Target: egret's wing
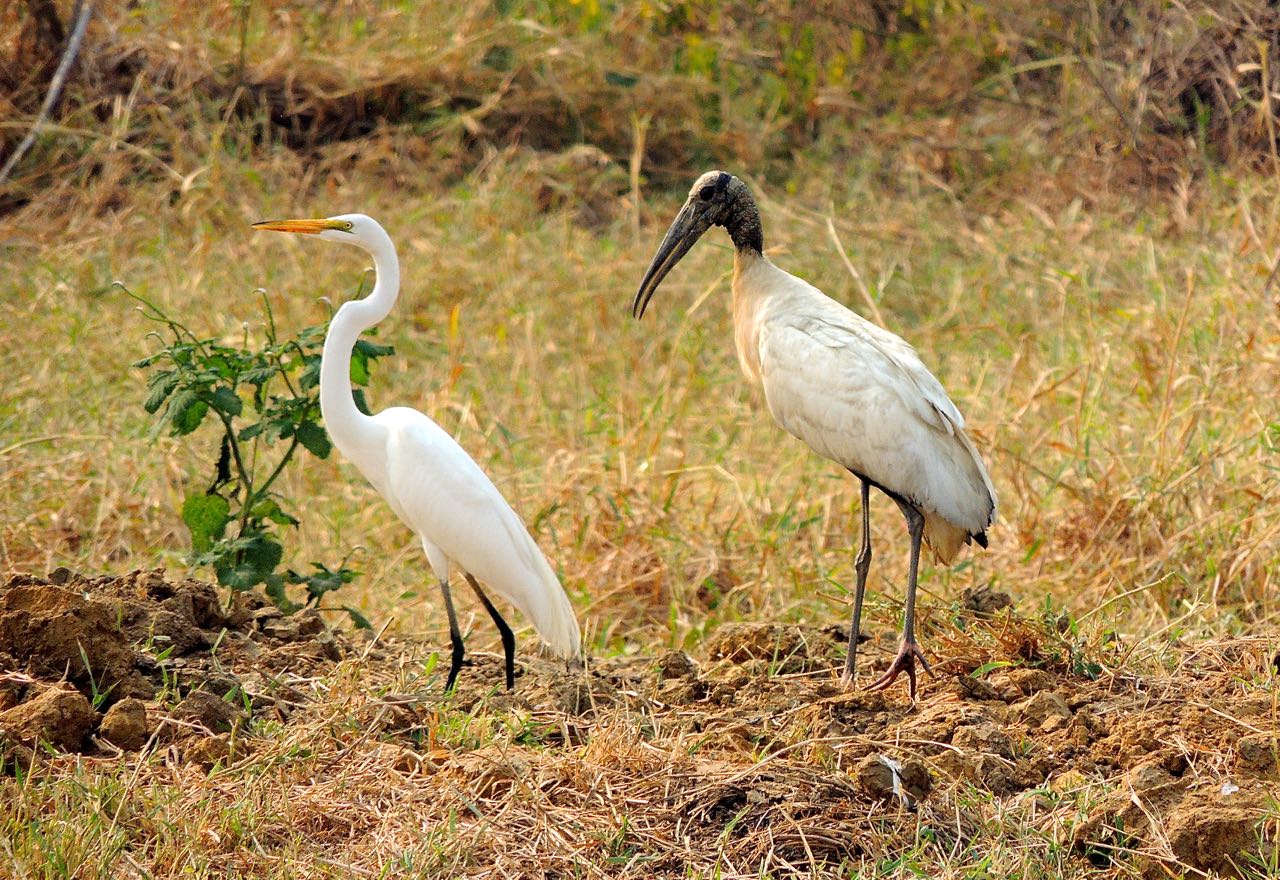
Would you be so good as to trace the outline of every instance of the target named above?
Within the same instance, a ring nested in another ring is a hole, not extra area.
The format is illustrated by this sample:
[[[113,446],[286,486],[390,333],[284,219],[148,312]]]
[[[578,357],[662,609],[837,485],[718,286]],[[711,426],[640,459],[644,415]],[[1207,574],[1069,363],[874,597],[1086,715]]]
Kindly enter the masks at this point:
[[[389,499],[397,512],[422,538],[439,548],[454,564],[465,570],[517,607],[534,625],[542,637],[563,657],[577,657],[580,647],[579,628],[568,598],[546,559],[517,514],[477,464],[444,430],[418,411],[396,407],[377,415],[387,428]]]

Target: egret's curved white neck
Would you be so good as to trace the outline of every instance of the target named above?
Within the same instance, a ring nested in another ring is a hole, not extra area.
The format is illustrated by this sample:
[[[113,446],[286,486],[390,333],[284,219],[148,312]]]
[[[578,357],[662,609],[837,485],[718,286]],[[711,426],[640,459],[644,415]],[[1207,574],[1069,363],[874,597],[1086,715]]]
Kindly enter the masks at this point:
[[[352,240],[373,257],[376,276],[374,288],[367,297],[343,304],[331,320],[322,351],[320,383],[320,405],[325,426],[335,444],[344,455],[360,464],[360,450],[369,433],[369,417],[360,412],[355,404],[350,383],[350,363],[351,353],[360,333],[382,320],[391,310],[397,299],[400,283],[399,263],[393,242],[381,227],[376,227],[366,239]]]

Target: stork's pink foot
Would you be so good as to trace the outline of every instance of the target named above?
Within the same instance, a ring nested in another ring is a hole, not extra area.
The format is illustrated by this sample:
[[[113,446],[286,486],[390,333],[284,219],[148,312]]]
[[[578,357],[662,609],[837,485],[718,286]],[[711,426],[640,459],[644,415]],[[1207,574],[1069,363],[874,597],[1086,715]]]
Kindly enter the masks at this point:
[[[868,691],[884,690],[891,686],[902,672],[906,672],[909,682],[909,697],[914,702],[917,688],[915,661],[918,659],[923,669],[932,676],[932,670],[918,644],[913,640],[904,639],[894,660],[884,674],[865,688]]]

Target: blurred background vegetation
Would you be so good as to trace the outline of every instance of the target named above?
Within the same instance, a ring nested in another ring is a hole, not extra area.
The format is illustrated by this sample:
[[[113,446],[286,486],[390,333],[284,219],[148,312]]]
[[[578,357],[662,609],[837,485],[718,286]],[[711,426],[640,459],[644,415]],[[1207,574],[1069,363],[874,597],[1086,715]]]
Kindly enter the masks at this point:
[[[740,2],[248,0],[98,0],[61,100],[0,192],[5,387],[0,396],[0,563],[29,569],[66,563],[92,570],[177,565],[188,539],[176,512],[203,460],[150,431],[132,361],[148,352],[145,325],[109,287],[117,278],[208,335],[256,333],[253,288],[267,286],[283,329],[311,325],[326,314],[312,299],[356,290],[360,257],[251,237],[245,224],[267,216],[369,211],[389,226],[406,264],[406,298],[382,332],[399,352],[371,388],[372,405],[418,405],[442,422],[495,478],[548,550],[602,645],[647,640],[693,645],[716,620],[746,617],[841,620],[856,527],[847,477],[778,432],[738,374],[723,306],[728,254],[704,245],[668,283],[654,318],[632,325],[625,307],[673,209],[697,174],[717,165],[747,178],[762,202],[766,243],[780,264],[857,308],[872,299],[890,327],[916,344],[965,413],[1000,490],[1004,519],[990,552],[925,578],[931,601],[951,602],[962,586],[1002,585],[1020,601],[1092,614],[1098,631],[1219,634],[1275,624],[1280,524],[1268,515],[1280,438],[1276,309],[1268,278],[1280,240],[1276,106],[1280,7],[1241,0],[891,0]],[[330,459],[286,481],[307,503],[295,566],[363,547],[360,608],[438,632],[408,535],[344,465]],[[14,0],[0,8],[0,162],[31,131],[78,10],[74,0]],[[872,582],[901,583],[902,558],[882,553]],[[871,612],[890,631],[898,589]],[[877,529],[898,538],[897,520],[877,516]]]
[[[101,0],[55,119],[0,198],[0,210],[95,192],[99,211],[118,203],[120,188],[141,177],[171,177],[178,195],[193,183],[175,172],[185,157],[221,152],[247,158],[282,146],[300,154],[315,177],[375,171],[408,188],[448,185],[512,150],[525,156],[542,200],[554,206],[569,198],[594,220],[637,182],[683,187],[693,169],[722,163],[784,186],[805,170],[838,179],[851,165],[867,165],[890,185],[914,176],[966,200],[997,202],[1028,191],[1063,203],[1113,192],[1145,198],[1149,187],[1176,187],[1225,164],[1280,171],[1273,101],[1264,97],[1280,88],[1273,58],[1280,40],[1280,11],[1270,4],[1240,0],[853,0],[849,2],[608,2],[604,0],[500,0],[446,4],[357,0],[232,0],[215,3]],[[26,132],[62,53],[74,13],[68,0],[12,0],[0,16],[0,155],[7,155]]]

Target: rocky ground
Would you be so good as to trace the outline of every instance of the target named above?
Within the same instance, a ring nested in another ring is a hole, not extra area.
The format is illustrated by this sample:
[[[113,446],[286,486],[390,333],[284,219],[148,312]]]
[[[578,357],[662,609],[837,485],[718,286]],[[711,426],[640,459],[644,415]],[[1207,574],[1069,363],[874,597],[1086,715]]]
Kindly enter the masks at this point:
[[[422,666],[432,647],[331,630],[314,610],[287,616],[248,593],[225,605],[214,586],[150,571],[92,579],[61,569],[44,578],[13,574],[0,584],[0,740],[5,774],[32,782],[57,771],[60,754],[117,763],[148,753],[210,772],[270,753],[297,726],[316,728],[333,681],[355,666],[369,697],[352,712],[359,737],[346,739],[343,753],[376,748],[404,777],[447,789],[477,809],[504,805],[529,784],[565,810],[610,803],[635,814],[634,847],[656,847],[655,874],[679,863],[678,850],[654,843],[663,833],[690,846],[731,836],[748,863],[771,852],[797,863],[839,862],[869,851],[870,829],[902,834],[931,813],[961,841],[970,818],[956,811],[962,792],[1042,815],[1085,866],[1105,866],[1122,850],[1152,871],[1170,865],[1225,872],[1271,855],[1263,822],[1275,820],[1278,766],[1274,691],[1249,685],[1242,670],[1270,666],[1257,643],[1233,642],[1183,651],[1176,673],[1159,679],[1073,672],[1071,658],[1055,657],[1038,633],[980,595],[969,600],[1011,648],[1007,660],[981,669],[959,641],[937,649],[951,660],[912,706],[898,689],[883,695],[843,689],[834,673],[844,656],[840,629],[732,623],[710,636],[702,658],[679,653],[594,659],[584,674],[524,652],[514,694],[500,691],[500,658],[475,653],[451,701],[442,701],[440,672]],[[445,711],[455,717],[516,719],[526,732],[495,742],[442,734]],[[592,752],[605,741],[618,750],[622,728],[629,755],[596,760]],[[871,643],[866,672],[886,662],[890,644]]]

